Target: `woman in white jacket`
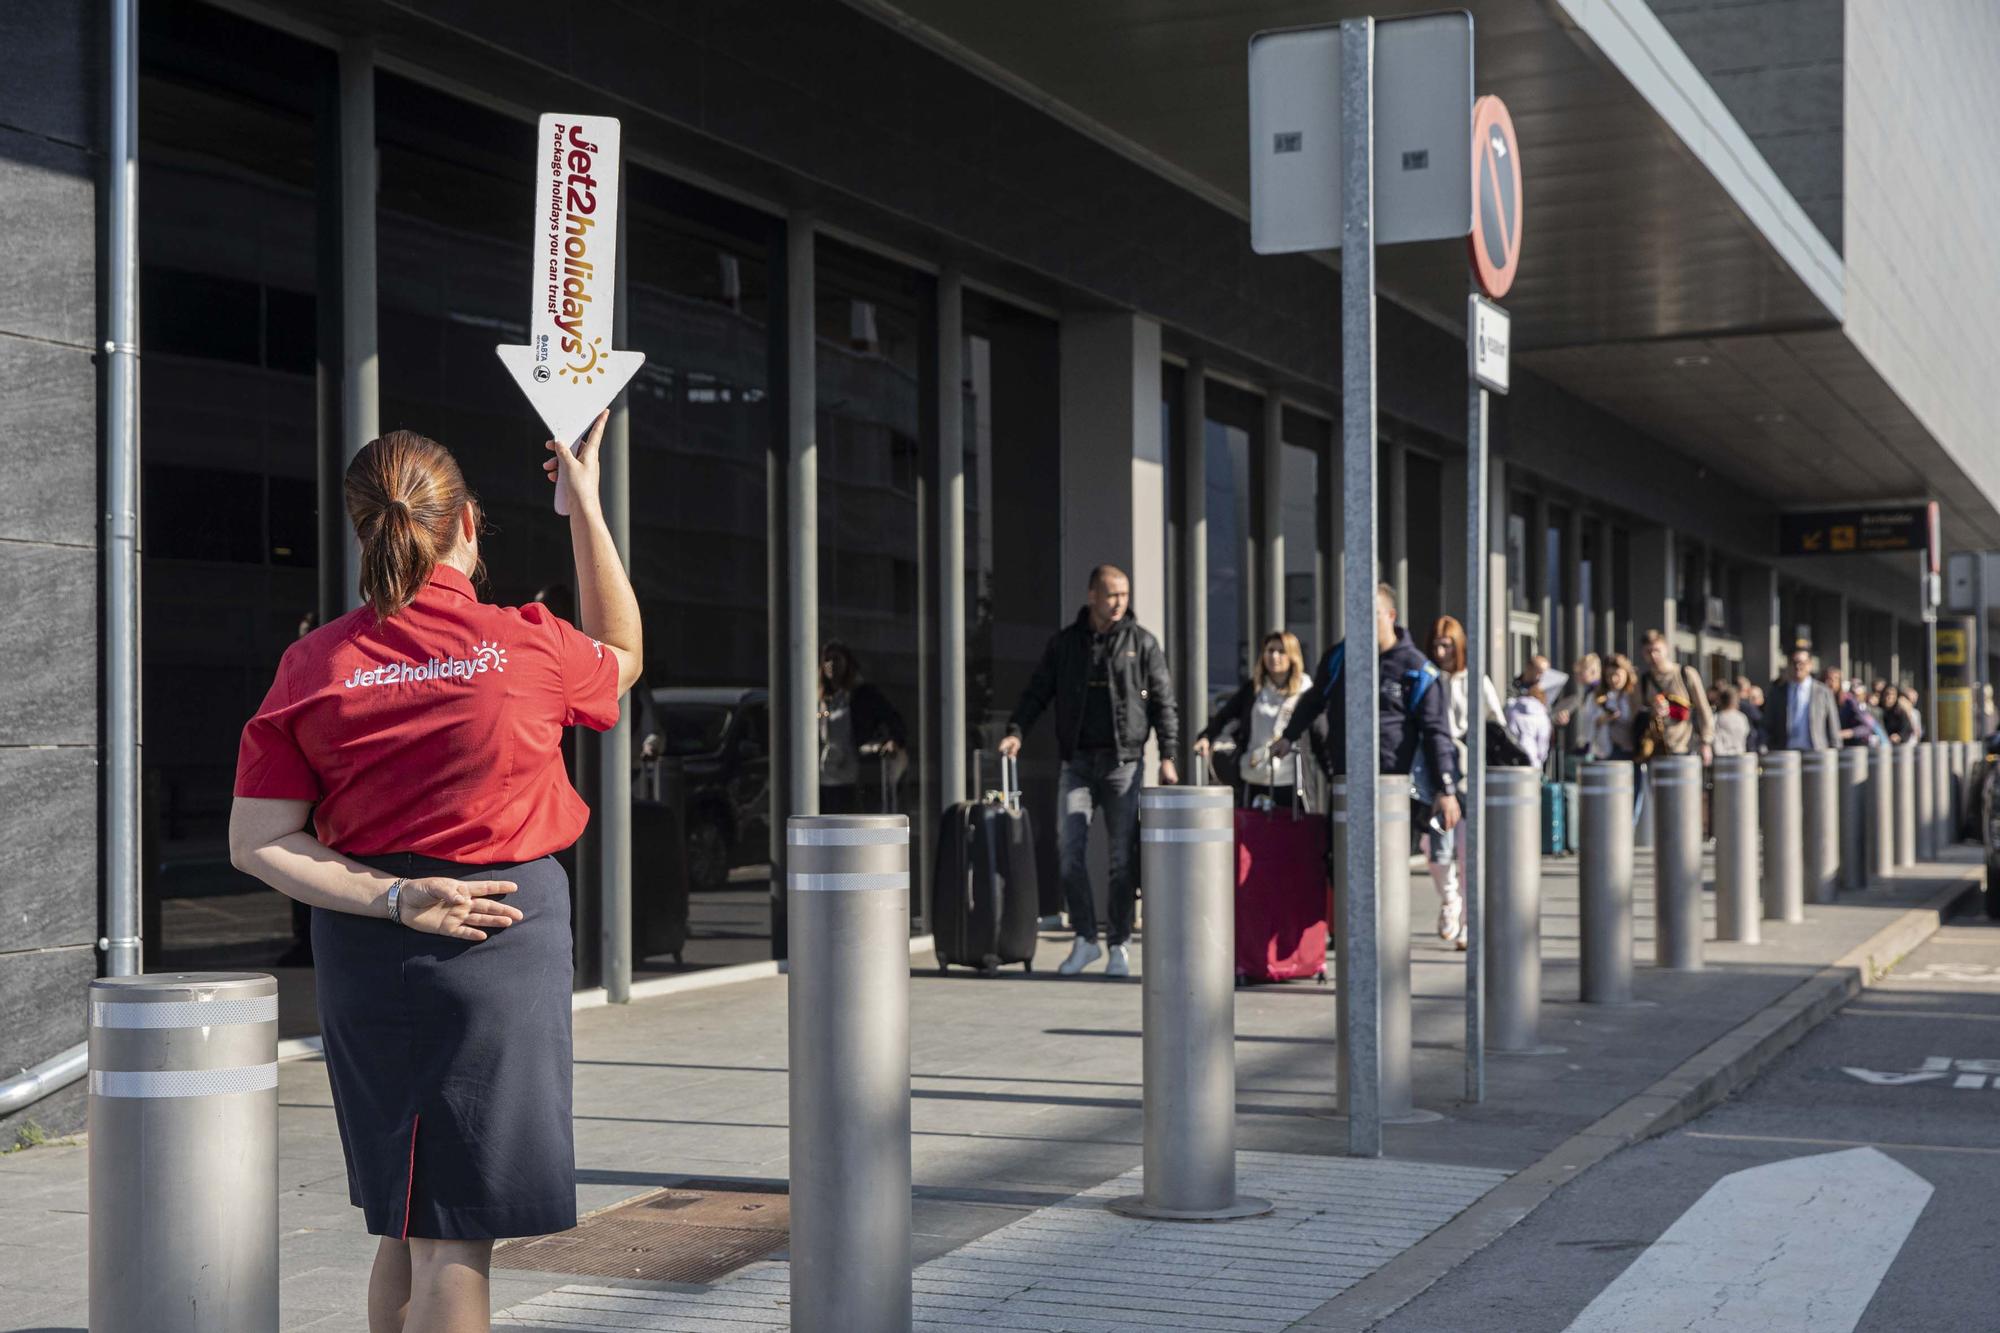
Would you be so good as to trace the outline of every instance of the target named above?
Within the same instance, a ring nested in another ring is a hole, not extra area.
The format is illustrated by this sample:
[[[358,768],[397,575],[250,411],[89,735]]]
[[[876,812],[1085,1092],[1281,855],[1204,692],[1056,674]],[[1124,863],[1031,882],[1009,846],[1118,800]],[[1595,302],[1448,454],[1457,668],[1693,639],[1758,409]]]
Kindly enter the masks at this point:
[[[1468,772],[1469,680],[1465,631],[1459,621],[1449,615],[1437,619],[1430,635],[1430,654],[1444,678],[1449,724],[1461,774]],[[1463,951],[1467,946],[1459,873],[1459,860],[1464,848],[1463,822],[1449,836],[1454,842],[1447,853],[1437,832],[1426,830],[1423,839],[1427,867],[1440,899],[1438,934]],[[1491,679],[1482,676],[1485,719],[1502,721],[1504,708]]]
[[[1302,646],[1296,636],[1284,630],[1266,634],[1250,678],[1214,715],[1193,743],[1193,753],[1206,759],[1216,738],[1227,726],[1235,725],[1239,748],[1238,796],[1266,797],[1274,808],[1289,808],[1295,799],[1303,750],[1296,751],[1290,764],[1274,759],[1270,753],[1272,740],[1283,733],[1302,694],[1313,683],[1304,666]]]

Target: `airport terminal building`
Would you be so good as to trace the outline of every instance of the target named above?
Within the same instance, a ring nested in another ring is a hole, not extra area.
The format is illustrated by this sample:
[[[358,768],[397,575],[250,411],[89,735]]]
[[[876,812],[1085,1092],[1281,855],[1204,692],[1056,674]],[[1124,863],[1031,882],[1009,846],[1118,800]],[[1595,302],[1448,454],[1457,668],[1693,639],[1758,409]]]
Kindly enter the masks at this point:
[[[230,869],[224,839],[238,734],[291,639],[353,605],[338,484],[343,458],[382,430],[409,426],[453,448],[487,511],[488,598],[571,604],[568,537],[540,478],[542,430],[492,351],[527,334],[537,116],[546,110],[618,115],[624,128],[622,323],[646,361],[621,410],[631,570],[645,616],[647,676],[617,733],[576,745],[574,771],[595,804],[605,772],[627,770],[637,976],[669,976],[784,957],[783,817],[819,806],[816,654],[837,639],[893,710],[904,756],[861,773],[859,806],[907,811],[925,880],[939,811],[968,793],[1050,634],[1075,615],[1093,565],[1128,569],[1138,618],[1168,645],[1188,735],[1242,676],[1264,630],[1289,627],[1313,657],[1342,631],[1341,549],[1339,268],[1335,256],[1256,257],[1249,248],[1246,47],[1254,31],[1368,12],[1364,5],[923,0],[685,0],[581,6],[495,0],[143,0],[128,34],[105,2],[47,0],[0,14],[0,449],[0,581],[14,610],[0,660],[0,1081],[83,1040],[83,986],[105,967],[114,898],[138,883],[146,969],[272,969],[286,981],[285,1036],[311,1032],[310,962],[288,903]],[[1476,90],[1505,98],[1520,138],[1526,209],[1511,393],[1491,409],[1489,672],[1633,647],[1656,626],[1706,675],[1770,679],[1797,637],[1853,676],[1926,677],[1919,555],[1781,555],[1782,513],[1936,500],[1948,551],[2000,549],[2000,412],[1993,407],[1991,311],[2000,307],[2000,155],[1978,150],[2000,122],[2000,13],[1978,0],[1475,0]],[[1380,253],[1381,571],[1414,626],[1465,607],[1465,246],[1443,241]],[[137,434],[109,409],[116,226],[137,221]],[[120,688],[118,467],[137,468],[137,746]],[[619,857],[594,830],[574,855],[579,990],[603,984],[598,887]],[[137,173],[113,163],[114,69],[136,62]],[[1029,809],[1050,821],[1057,747],[1045,723],[1023,756]],[[1981,560],[1946,609],[1977,617],[1976,677],[1994,677]],[[75,1128],[84,1104],[75,1084],[0,1121]]]

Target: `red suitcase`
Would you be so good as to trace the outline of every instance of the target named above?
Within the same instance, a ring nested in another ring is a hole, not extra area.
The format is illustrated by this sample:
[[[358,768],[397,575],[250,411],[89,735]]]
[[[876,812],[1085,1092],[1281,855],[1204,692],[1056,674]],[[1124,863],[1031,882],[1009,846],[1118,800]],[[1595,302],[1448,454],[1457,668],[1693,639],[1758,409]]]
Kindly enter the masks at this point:
[[[1328,829],[1325,819],[1295,806],[1289,810],[1238,809],[1235,814],[1237,869],[1235,905],[1236,971],[1239,985],[1312,978],[1324,983],[1329,939],[1330,886],[1327,877]]]

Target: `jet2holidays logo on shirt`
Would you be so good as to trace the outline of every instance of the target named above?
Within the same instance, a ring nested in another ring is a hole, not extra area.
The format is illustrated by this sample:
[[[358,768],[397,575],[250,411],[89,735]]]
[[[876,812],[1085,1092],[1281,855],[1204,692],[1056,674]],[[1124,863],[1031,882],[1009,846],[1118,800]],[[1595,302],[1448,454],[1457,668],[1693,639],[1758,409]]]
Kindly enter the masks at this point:
[[[506,650],[493,642],[481,641],[470,657],[441,659],[434,657],[422,664],[404,662],[369,668],[358,668],[343,684],[349,689],[440,680],[455,680],[469,682],[476,676],[491,670],[505,673]]]

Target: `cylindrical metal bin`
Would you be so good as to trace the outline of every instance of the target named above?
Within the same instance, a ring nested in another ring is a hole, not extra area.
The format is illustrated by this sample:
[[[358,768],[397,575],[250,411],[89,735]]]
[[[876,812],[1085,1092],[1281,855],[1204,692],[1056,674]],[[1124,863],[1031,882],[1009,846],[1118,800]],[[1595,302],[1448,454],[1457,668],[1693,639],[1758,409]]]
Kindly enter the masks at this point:
[[[1846,747],[1837,751],[1840,789],[1840,883],[1843,888],[1857,890],[1865,888],[1869,881],[1869,845],[1868,827],[1872,806],[1872,794],[1869,777],[1869,750],[1864,747]]]
[[[860,1328],[906,1333],[912,1326],[911,1153],[909,986],[909,827],[903,815],[797,816],[788,821],[789,1018],[791,1210],[791,1328],[812,1333],[846,1333]]]
[[[1666,755],[1653,758],[1648,765],[1649,794],[1656,811],[1654,852],[1657,967],[1679,970],[1700,970],[1703,964],[1702,859],[1702,779],[1700,758],[1693,755]]]
[[[1384,1122],[1430,1120],[1436,1115],[1414,1108],[1411,1079],[1412,1044],[1409,902],[1409,779],[1403,775],[1378,776],[1377,979],[1381,1079],[1379,1108]],[[1340,1033],[1345,1034],[1349,977],[1347,932],[1339,928],[1346,911],[1345,779],[1336,779],[1331,788],[1335,877],[1333,926],[1336,932],[1336,1019]],[[1347,1110],[1346,1058],[1337,1061],[1338,1104],[1342,1114]]]
[[[1717,940],[1760,943],[1759,801],[1757,788],[1758,758],[1754,755],[1725,755],[1714,758],[1712,807],[1715,844],[1715,907]]]
[[[1897,787],[1893,748],[1884,743],[1869,747],[1868,848],[1868,860],[1871,885],[1886,882],[1893,874],[1896,863]]]
[[[1887,746],[1891,757],[1893,804],[1892,847],[1895,867],[1903,868],[1914,866],[1916,859],[1916,773],[1915,752],[1910,744]]]
[[[1517,1054],[1548,1054],[1561,1050],[1539,1042],[1541,991],[1540,911],[1540,769],[1489,766],[1486,776],[1486,863],[1488,867],[1485,924],[1487,1045],[1494,1051]]]
[[[274,978],[259,974],[185,972],[99,979],[89,985],[89,1300],[91,1333],[268,1333],[279,1326],[277,1077],[278,995]]]
[[[1841,869],[1840,783],[1840,750],[1823,749],[1800,752],[1803,891],[1807,900],[1818,905],[1835,901]]]
[[[1921,741],[1902,747],[1915,753],[1911,756],[1914,797],[1913,852],[1915,860],[1930,861],[1936,858],[1938,826],[1937,802],[1940,791],[1937,781],[1936,750],[1930,741]]]
[[[1762,894],[1764,919],[1795,924],[1803,922],[1805,881],[1803,858],[1802,759],[1799,751],[1773,751],[1763,757],[1760,780],[1760,818],[1763,853]]]
[[[1633,809],[1635,786],[1634,764],[1622,761],[1585,763],[1579,787],[1581,805],[1580,894],[1581,1000],[1590,1003],[1628,1004],[1633,997]]]
[[[1140,874],[1146,889],[1146,947],[1143,974],[1143,1194],[1116,1199],[1108,1206],[1122,1214],[1156,1219],[1206,1221],[1252,1216],[1273,1210],[1269,1202],[1236,1194],[1234,1019],[1235,805],[1233,789],[1219,786],[1147,787],[1140,795]]]

